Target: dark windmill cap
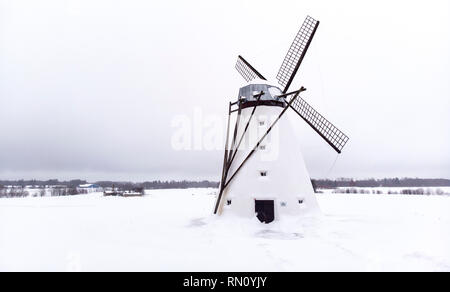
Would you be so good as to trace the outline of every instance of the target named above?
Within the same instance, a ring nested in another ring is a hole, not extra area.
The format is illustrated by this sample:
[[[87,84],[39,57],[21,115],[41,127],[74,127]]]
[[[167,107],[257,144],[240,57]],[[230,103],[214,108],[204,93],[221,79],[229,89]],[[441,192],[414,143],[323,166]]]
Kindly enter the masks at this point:
[[[241,108],[244,108],[257,105],[276,106],[285,107],[286,105],[285,100],[282,98],[276,97],[282,94],[281,90],[277,87],[272,85],[255,83],[256,84],[250,84],[240,88],[239,93],[239,101],[241,104]]]

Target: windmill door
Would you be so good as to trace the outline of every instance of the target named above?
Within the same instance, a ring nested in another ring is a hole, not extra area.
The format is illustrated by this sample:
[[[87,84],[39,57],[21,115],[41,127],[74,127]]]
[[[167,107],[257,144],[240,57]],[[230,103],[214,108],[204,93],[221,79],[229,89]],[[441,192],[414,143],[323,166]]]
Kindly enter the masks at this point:
[[[257,214],[257,218],[262,222],[265,223],[269,223],[273,221],[274,219],[274,201],[272,200],[255,200],[255,213]]]

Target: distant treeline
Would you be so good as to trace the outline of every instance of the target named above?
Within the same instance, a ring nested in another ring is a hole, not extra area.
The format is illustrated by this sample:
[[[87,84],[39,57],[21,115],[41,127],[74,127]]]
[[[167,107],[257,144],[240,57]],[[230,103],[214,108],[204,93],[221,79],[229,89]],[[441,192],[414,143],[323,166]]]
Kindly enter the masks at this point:
[[[175,189],[198,188],[217,188],[219,184],[218,182],[214,182],[205,180],[201,181],[186,181],[188,180],[178,181],[173,180],[171,181],[162,181],[159,180],[155,181],[148,181],[140,183],[125,182],[103,181],[95,182],[102,187],[112,187],[112,186],[125,189],[141,188],[148,189]]]
[[[409,178],[396,178],[374,179],[351,179],[343,178],[334,180],[324,179],[313,179],[312,182],[315,189],[320,188],[355,187],[439,187],[450,186],[450,179],[431,179]],[[174,189],[197,188],[217,188],[220,183],[206,180],[200,181],[187,181],[189,180],[177,181],[173,180],[167,181],[156,180],[137,183],[131,182],[109,181],[99,181],[94,183],[103,187],[111,187],[113,186],[126,189],[132,189],[137,187],[141,187],[145,189]],[[38,186],[48,186],[63,185],[69,188],[73,188],[89,182],[85,180],[76,179],[65,181],[60,181],[56,179],[48,180],[0,180],[0,187],[9,185],[20,186],[24,187],[29,185]]]
[[[32,186],[41,186],[39,187],[48,186],[52,186],[63,185],[68,187],[69,188],[73,188],[78,186],[81,184],[86,184],[87,182],[86,180],[74,179],[75,180],[63,181],[59,181],[58,179],[40,180],[26,180],[20,179],[22,180],[0,180],[0,187],[3,186],[11,185],[16,186],[21,186],[23,187],[31,185]]]
[[[332,180],[326,179],[313,179],[312,181],[314,188],[326,188],[349,187],[439,187],[450,186],[450,179],[431,179],[409,178],[396,178],[374,179],[361,179],[357,180],[351,179],[343,179]]]
[[[164,181],[159,180],[155,181],[150,181],[138,183],[131,182],[109,181],[99,181],[94,183],[102,187],[110,187],[114,186],[119,188],[128,189],[132,189],[141,187],[145,189],[174,189],[197,188],[214,188],[218,187],[218,182],[209,181],[205,180],[201,181],[189,181],[185,180],[181,181],[177,181],[173,180],[169,181]],[[10,185],[17,186],[40,186],[38,187],[63,185],[69,188],[74,188],[82,184],[87,184],[87,181],[78,179],[66,181],[60,181],[56,179],[51,179],[49,180],[0,180],[0,188]]]

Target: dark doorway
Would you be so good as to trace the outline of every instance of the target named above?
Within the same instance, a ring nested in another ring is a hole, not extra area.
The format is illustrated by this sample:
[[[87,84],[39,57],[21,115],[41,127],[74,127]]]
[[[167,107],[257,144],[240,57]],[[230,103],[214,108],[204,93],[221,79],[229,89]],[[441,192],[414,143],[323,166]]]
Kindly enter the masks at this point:
[[[264,223],[269,223],[273,221],[274,219],[274,201],[272,200],[255,200],[255,211],[259,220]]]

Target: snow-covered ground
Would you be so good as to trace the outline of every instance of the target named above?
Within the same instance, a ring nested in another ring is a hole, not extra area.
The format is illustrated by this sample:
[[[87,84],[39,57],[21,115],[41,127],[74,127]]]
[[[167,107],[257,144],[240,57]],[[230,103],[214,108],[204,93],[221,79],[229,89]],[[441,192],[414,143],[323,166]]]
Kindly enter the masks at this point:
[[[214,189],[189,189],[185,190],[150,190],[145,197],[124,198],[120,197],[104,197],[100,194],[94,194],[65,197],[49,197],[0,199],[0,271],[63,271],[67,270],[104,271],[313,271],[450,271],[450,196],[418,196],[343,194],[318,193],[318,198],[323,214],[322,218],[283,218],[280,222],[267,225],[260,224],[256,219],[222,218],[211,216],[215,193]]]
[[[341,187],[334,189],[319,189],[318,192],[329,193],[344,193],[348,192],[353,193],[382,194],[401,194],[406,191],[414,194],[433,195],[450,195],[450,187]]]

